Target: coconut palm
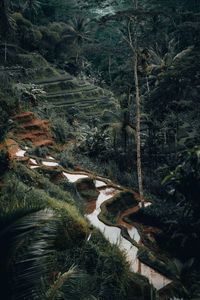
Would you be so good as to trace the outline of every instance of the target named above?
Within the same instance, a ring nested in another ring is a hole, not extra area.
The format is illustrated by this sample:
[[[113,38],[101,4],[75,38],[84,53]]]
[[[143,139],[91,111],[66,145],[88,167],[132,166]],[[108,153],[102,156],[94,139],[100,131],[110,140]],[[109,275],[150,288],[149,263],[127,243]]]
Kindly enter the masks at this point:
[[[89,40],[88,36],[89,32],[88,27],[89,23],[89,19],[87,19],[83,17],[79,16],[81,17],[76,17],[68,23],[66,28],[64,32],[63,33],[63,39],[64,39],[69,43],[70,43],[73,49],[76,53],[76,62],[78,62],[79,57],[81,49],[84,43],[84,42]]]
[[[148,63],[147,72],[148,74],[157,73],[163,72],[166,69],[171,66],[176,62],[182,59],[188,54],[191,52],[194,47],[192,46],[189,47],[179,52],[177,52],[177,43],[174,38],[168,42],[167,47],[167,51],[163,56],[153,49],[148,49],[148,59],[147,57]]]
[[[65,33],[64,33],[66,37],[67,37],[71,40],[73,44],[82,45],[84,41],[88,39],[88,35],[89,31],[88,32],[89,19],[87,19],[83,17],[76,17],[68,23],[67,26]]]

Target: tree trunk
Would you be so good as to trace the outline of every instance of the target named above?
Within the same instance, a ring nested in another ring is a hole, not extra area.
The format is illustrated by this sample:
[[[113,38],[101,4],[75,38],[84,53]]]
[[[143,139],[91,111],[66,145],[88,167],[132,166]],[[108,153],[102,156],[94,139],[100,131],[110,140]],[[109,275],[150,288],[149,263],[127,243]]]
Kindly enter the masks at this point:
[[[141,160],[141,103],[139,86],[138,71],[138,42],[137,37],[138,21],[136,16],[135,21],[135,28],[134,41],[131,34],[131,31],[129,25],[128,26],[129,43],[133,52],[134,58],[134,67],[133,65],[134,73],[135,94],[136,102],[136,143],[137,169],[138,185],[140,198],[142,206],[143,207],[144,207],[143,186],[142,165]],[[138,0],[133,0],[134,8],[138,10]]]
[[[148,94],[150,93],[150,89],[148,77],[146,74],[146,82]]]
[[[136,103],[136,141],[137,165],[137,171],[138,183],[140,198],[142,203],[142,207],[144,207],[143,188],[142,166],[141,159],[141,114],[141,107],[140,103],[141,103],[139,87],[138,72],[137,67],[138,69],[138,61],[137,50],[135,51],[134,64],[134,79],[135,83]]]
[[[126,124],[124,127],[123,125],[122,132],[124,139],[124,152],[127,153],[127,137]]]
[[[4,54],[4,60],[6,64],[7,61],[7,41],[5,41],[5,45]]]
[[[108,65],[108,69],[109,77],[110,85],[112,83],[111,72],[111,57],[109,56]]]
[[[130,109],[131,105],[131,88],[128,88],[128,99],[127,97],[128,101],[128,109]]]

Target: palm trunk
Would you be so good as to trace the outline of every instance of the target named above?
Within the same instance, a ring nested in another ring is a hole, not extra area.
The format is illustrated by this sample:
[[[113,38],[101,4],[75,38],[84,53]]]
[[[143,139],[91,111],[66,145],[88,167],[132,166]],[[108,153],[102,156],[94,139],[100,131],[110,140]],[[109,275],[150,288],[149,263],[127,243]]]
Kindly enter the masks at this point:
[[[135,83],[136,101],[136,141],[137,165],[137,171],[138,183],[140,198],[142,203],[142,207],[144,207],[143,188],[142,166],[141,159],[141,114],[141,107],[140,103],[141,103],[139,87],[138,72],[137,67],[138,69],[138,60],[137,51],[135,51],[134,66],[134,79]]]

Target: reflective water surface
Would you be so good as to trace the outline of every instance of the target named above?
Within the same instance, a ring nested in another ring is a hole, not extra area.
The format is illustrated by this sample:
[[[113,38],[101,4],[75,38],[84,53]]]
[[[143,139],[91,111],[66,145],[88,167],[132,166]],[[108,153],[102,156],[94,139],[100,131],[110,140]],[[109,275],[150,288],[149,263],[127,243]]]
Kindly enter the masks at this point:
[[[169,279],[139,261],[138,257],[137,259],[138,248],[136,247],[121,235],[121,229],[117,227],[113,226],[109,226],[105,224],[98,219],[98,216],[101,210],[101,204],[115,195],[119,190],[112,188],[106,187],[106,182],[96,180],[96,188],[102,187],[106,188],[98,190],[100,193],[96,201],[96,206],[92,213],[86,215],[91,224],[97,228],[102,232],[106,239],[110,241],[112,244],[116,244],[120,249],[126,256],[129,263],[132,271],[136,272],[140,272],[142,275],[146,276],[149,280],[154,286],[158,290],[162,288],[171,282]],[[138,244],[140,241],[140,236],[138,230],[133,226],[127,230],[131,238],[135,240]],[[75,174],[63,173],[68,179],[69,181],[74,182],[82,178],[88,177],[87,175],[79,174]],[[148,205],[152,204],[149,201],[147,204]]]

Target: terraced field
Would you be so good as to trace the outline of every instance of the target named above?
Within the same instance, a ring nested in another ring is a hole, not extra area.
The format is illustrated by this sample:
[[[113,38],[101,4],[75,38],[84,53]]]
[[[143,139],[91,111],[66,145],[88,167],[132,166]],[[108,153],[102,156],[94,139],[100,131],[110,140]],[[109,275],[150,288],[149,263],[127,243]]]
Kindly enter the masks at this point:
[[[13,79],[18,83],[20,81],[25,84],[35,84],[36,88],[42,87],[46,93],[41,101],[39,101],[39,107],[37,107],[37,111],[45,112],[49,111],[58,112],[59,115],[70,115],[73,107],[77,112],[78,119],[86,119],[89,117],[98,117],[104,123],[109,123],[109,118],[112,120],[114,113],[118,112],[119,106],[118,101],[116,100],[111,92],[98,86],[93,84],[88,80],[73,76],[66,72],[57,68],[46,61],[40,54],[34,53],[21,53],[12,58],[15,60],[14,68],[12,67],[5,70],[9,74],[11,74]]]
[[[48,109],[52,109],[57,112],[65,114],[69,113],[71,108],[75,108],[85,115],[87,117],[94,117],[94,116],[102,118],[106,111],[117,111],[118,106],[117,101],[113,96],[111,92],[101,88],[92,84],[86,80],[81,79],[77,78],[65,73],[66,74],[55,77],[52,77],[45,79],[35,81],[34,83],[39,86],[43,88],[46,93],[44,102],[42,108]]]

